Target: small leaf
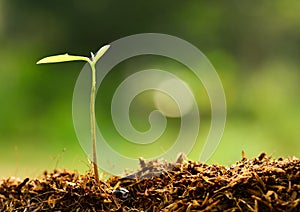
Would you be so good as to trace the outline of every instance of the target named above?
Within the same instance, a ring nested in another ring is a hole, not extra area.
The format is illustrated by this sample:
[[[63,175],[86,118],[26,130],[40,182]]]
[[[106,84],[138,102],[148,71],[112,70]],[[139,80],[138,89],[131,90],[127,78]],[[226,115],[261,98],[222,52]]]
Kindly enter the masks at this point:
[[[89,62],[89,58],[82,56],[77,56],[65,54],[61,55],[58,55],[46,57],[38,61],[37,64],[52,63],[66,62],[71,61],[85,61]]]
[[[110,47],[110,45],[106,45],[100,48],[100,49],[96,54],[94,58],[94,61],[97,62],[105,53]]]

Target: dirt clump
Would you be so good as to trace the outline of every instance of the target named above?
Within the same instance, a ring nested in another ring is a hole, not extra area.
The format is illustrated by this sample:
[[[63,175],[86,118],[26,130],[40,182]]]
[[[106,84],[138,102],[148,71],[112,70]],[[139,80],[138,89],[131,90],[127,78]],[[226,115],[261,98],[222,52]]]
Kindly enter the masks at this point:
[[[138,176],[123,177],[113,176],[106,180],[102,180],[98,184],[92,174],[81,175],[76,172],[66,171],[55,171],[51,173],[47,173],[36,179],[29,179],[19,180],[12,177],[0,181],[0,211],[174,211],[178,212],[185,211],[189,212],[196,211],[300,211],[300,159],[295,157],[287,159],[275,159],[263,153],[258,157],[248,160],[243,153],[243,159],[230,167],[208,164],[187,160],[181,160],[171,169],[164,171],[162,164],[154,161],[147,163],[141,159],[141,169],[137,172]],[[140,176],[150,175],[153,170],[160,170],[161,172],[149,178]],[[164,167],[171,166],[165,162]]]

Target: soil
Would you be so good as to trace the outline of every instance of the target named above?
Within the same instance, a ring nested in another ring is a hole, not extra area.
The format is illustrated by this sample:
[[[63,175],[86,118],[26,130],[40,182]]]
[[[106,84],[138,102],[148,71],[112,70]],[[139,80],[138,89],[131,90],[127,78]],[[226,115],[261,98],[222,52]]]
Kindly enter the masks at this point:
[[[156,161],[146,162],[142,159],[140,171],[122,178],[115,176],[97,183],[92,174],[81,175],[76,172],[63,170],[50,173],[44,173],[40,178],[19,180],[12,177],[0,181],[0,211],[178,211],[185,211],[189,212],[196,211],[300,211],[300,158],[274,159],[264,153],[254,159],[247,159],[243,152],[242,160],[229,167],[217,165],[211,165],[189,160],[179,160],[177,164],[160,163]],[[172,169],[148,178],[145,176],[170,165],[175,165]]]

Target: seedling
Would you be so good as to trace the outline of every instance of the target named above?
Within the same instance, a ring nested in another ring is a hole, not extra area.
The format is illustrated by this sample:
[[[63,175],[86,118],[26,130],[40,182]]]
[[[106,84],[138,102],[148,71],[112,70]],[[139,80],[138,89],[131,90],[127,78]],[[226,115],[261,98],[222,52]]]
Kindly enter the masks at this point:
[[[93,159],[92,163],[93,165],[94,173],[96,181],[99,182],[99,176],[97,163],[96,142],[96,134],[95,113],[95,103],[96,81],[96,68],[95,66],[98,60],[103,56],[105,52],[109,49],[110,45],[104,45],[95,55],[91,52],[91,58],[90,58],[83,56],[78,56],[66,54],[51,56],[42,59],[37,62],[37,64],[54,63],[64,62],[75,61],[84,61],[88,62],[91,68],[92,78],[91,90],[90,101],[90,110],[91,130],[92,149]]]

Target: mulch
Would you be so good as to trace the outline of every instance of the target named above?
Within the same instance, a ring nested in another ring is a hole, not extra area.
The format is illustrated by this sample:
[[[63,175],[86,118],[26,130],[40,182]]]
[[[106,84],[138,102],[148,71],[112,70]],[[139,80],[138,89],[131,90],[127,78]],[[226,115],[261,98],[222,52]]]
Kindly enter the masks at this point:
[[[0,181],[0,211],[81,211],[174,211],[179,212],[184,211],[188,212],[197,211],[300,211],[300,158],[282,158],[274,159],[264,153],[254,159],[248,159],[243,152],[242,160],[229,167],[217,165],[210,165],[196,161],[184,160],[177,162],[172,169],[163,171],[162,167],[171,165],[167,163],[163,165],[156,161],[146,162],[141,159],[141,169],[137,172],[122,178],[113,175],[108,179],[97,182],[91,173],[82,175],[76,172],[63,170],[50,173],[45,173],[37,179],[27,179],[20,180],[12,177]],[[158,168],[161,172],[149,178],[144,177]]]

